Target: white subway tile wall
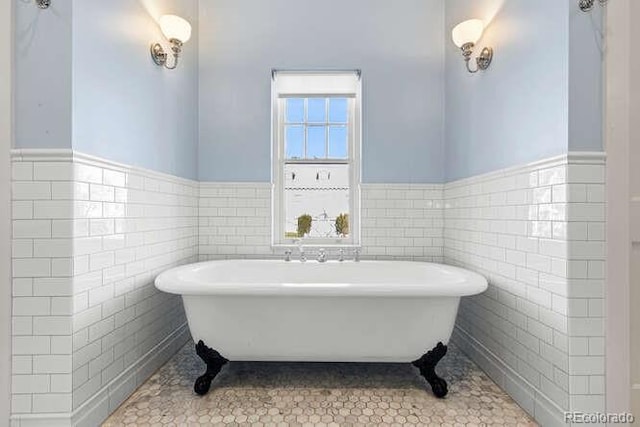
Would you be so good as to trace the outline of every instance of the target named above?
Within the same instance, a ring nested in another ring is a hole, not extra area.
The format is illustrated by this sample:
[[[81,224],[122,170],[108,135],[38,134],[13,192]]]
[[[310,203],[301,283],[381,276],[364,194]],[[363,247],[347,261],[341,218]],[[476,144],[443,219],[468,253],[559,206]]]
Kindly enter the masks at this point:
[[[12,167],[13,230],[12,253],[13,280],[12,397],[12,413],[67,412],[72,411],[73,391],[71,386],[72,368],[73,274],[70,267],[73,263],[72,234],[63,235],[59,231],[60,226],[59,213],[53,209],[48,213],[42,204],[53,204],[59,201],[60,192],[53,188],[51,178],[44,176],[39,162],[30,162],[14,157]],[[71,163],[62,161],[61,166],[71,171]]]
[[[437,184],[362,184],[362,199],[362,256],[371,259],[415,259],[438,262],[443,261],[443,185]],[[221,258],[257,258],[282,256],[283,250],[272,250],[271,245],[271,185],[267,183],[201,183],[199,211],[199,254],[201,260]]]
[[[156,274],[166,268],[200,259],[282,257],[282,250],[271,249],[271,186],[267,183],[200,183],[121,165],[64,150],[15,150],[13,160],[13,416],[55,413],[88,414],[87,423],[99,423],[188,337],[180,298],[158,292],[151,282]],[[604,199],[604,157],[574,154],[446,184],[362,184],[362,257],[373,259],[410,259],[452,263],[487,275],[491,285],[485,294],[463,300],[454,337],[470,356],[543,425],[556,424],[561,410],[604,410]]]
[[[490,283],[488,292],[462,300],[454,339],[529,412],[549,425],[557,424],[562,410],[604,410],[604,328],[603,324],[604,272],[604,160],[602,156],[571,155],[556,159],[445,184],[445,218],[444,229],[445,262],[474,270],[486,276]]]
[[[197,212],[199,188],[197,182],[115,164],[61,150],[48,152],[15,151],[13,162],[13,413],[71,413],[94,396],[102,397],[107,408],[113,410],[127,394],[119,396],[113,380],[124,377],[128,368],[155,369],[186,341],[185,318],[180,298],[157,291],[152,282],[157,273],[169,267],[197,260]],[[122,386],[131,390],[146,378],[137,371],[130,371],[128,383]],[[164,354],[146,355],[149,351],[164,343]],[[172,346],[163,342],[170,337],[176,338]],[[156,361],[152,364],[145,363],[145,358]]]
[[[202,182],[200,186],[199,209],[198,215],[199,225],[199,256],[201,260],[207,260],[221,258],[262,258],[277,255],[283,251],[273,251],[271,247],[271,185],[267,183],[222,183]]]
[[[586,412],[605,412],[605,321],[604,314],[605,299],[606,243],[605,239],[606,209],[605,167],[604,162],[582,161],[570,162],[567,169],[568,185],[567,193],[569,226],[567,232],[569,281],[568,310],[568,328],[570,337],[568,346],[569,358],[569,382],[571,410]]]
[[[375,259],[403,259],[422,260],[432,262],[442,262],[444,245],[443,234],[444,217],[443,186],[438,184],[363,184],[362,189],[362,252],[364,257]]]

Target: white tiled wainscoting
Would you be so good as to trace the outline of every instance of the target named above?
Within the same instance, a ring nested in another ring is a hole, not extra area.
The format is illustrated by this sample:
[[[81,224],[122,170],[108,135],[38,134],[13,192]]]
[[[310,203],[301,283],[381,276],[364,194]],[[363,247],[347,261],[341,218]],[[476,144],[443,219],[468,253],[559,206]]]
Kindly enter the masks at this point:
[[[481,295],[463,299],[454,336],[462,348],[530,413],[544,426],[564,425],[563,411],[604,411],[604,285],[605,221],[604,156],[600,153],[575,153],[532,164],[445,184],[445,262],[465,267],[484,274],[491,282],[488,291]]]
[[[66,150],[16,150],[13,154],[13,369],[12,421],[14,425],[97,425],[188,339],[181,298],[157,291],[152,282],[157,273],[169,267],[197,260],[197,209],[199,188],[197,182],[105,161]]]
[[[362,256],[371,259],[410,259],[443,262],[443,186],[439,184],[363,184],[361,193],[362,201]],[[282,250],[272,250],[271,245],[271,185],[267,183],[208,183],[200,183],[199,222],[199,254],[201,260],[220,258],[257,258],[282,256]]]
[[[97,425],[189,337],[180,298],[158,292],[151,282],[156,274],[166,268],[200,259],[281,257],[283,251],[271,249],[271,185],[267,183],[202,183],[122,165],[65,150],[16,150],[13,154],[13,424],[17,426],[42,425]],[[446,184],[362,184],[362,257],[376,259],[412,259],[457,264],[486,275],[491,283],[484,295],[463,299],[454,339],[489,374],[544,426],[562,423],[562,410],[604,410],[604,158],[601,154],[576,153]]]

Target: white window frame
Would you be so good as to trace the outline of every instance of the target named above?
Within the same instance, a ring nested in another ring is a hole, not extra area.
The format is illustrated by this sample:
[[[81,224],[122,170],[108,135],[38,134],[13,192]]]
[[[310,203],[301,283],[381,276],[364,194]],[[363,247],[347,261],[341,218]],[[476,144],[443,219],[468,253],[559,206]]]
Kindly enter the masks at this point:
[[[361,102],[362,85],[360,70],[336,71],[286,71],[272,70],[272,133],[271,137],[272,153],[272,244],[273,248],[284,247],[295,247],[299,241],[306,246],[312,246],[328,248],[333,247],[360,247],[361,199],[361,141],[362,137]],[[348,238],[286,238],[284,230],[285,218],[285,197],[284,190],[285,184],[284,167],[286,163],[325,164],[349,164],[349,204],[350,232]],[[348,110],[348,159],[344,160],[309,159],[297,160],[286,159],[284,129],[285,125],[284,98],[310,98],[313,97],[339,97],[352,98]],[[349,76],[358,78],[351,93],[331,91],[329,86],[323,91],[322,85],[311,87],[307,90],[299,90],[292,92],[280,93],[277,83],[278,76],[285,74],[291,76],[323,76],[332,77]]]

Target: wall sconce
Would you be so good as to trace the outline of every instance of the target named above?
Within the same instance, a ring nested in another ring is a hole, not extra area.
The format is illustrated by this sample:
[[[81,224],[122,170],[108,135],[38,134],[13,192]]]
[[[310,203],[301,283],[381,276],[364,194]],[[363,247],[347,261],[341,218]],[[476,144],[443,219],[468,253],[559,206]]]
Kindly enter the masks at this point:
[[[579,0],[578,4],[581,11],[585,12],[589,12],[593,7],[595,3],[595,0]],[[607,1],[609,0],[598,0],[599,3],[602,7],[606,6]]]
[[[482,20],[476,19],[472,19],[463,22],[455,26],[452,31],[452,38],[454,43],[461,49],[466,65],[467,70],[471,73],[475,73],[479,70],[486,70],[489,66],[492,60],[494,50],[490,47],[484,47],[479,55],[476,59],[477,68],[473,69],[470,68],[469,63],[475,44],[481,38],[484,28]]]
[[[178,59],[182,49],[182,45],[190,39],[191,35],[191,26],[187,20],[175,15],[162,15],[158,22],[162,32],[172,45],[171,48],[174,58],[174,62],[172,66],[167,65],[168,54],[158,42],[151,45],[151,55],[153,60],[157,65],[162,66],[168,69],[175,69],[178,64]]]
[[[35,2],[38,8],[43,9],[47,9],[49,8],[51,4],[51,0],[35,0]]]

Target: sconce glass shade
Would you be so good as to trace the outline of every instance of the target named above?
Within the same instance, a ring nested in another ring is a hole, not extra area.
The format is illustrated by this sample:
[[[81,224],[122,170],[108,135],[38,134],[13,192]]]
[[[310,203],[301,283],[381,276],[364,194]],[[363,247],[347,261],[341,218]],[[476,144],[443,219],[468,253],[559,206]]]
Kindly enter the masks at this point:
[[[472,19],[463,22],[455,26],[452,31],[452,38],[457,47],[461,47],[467,43],[471,43],[476,44],[482,35],[484,27],[483,21],[479,19]]]
[[[162,15],[159,20],[159,25],[163,33],[168,40],[174,39],[184,43],[190,39],[192,29],[188,21],[176,15]]]

